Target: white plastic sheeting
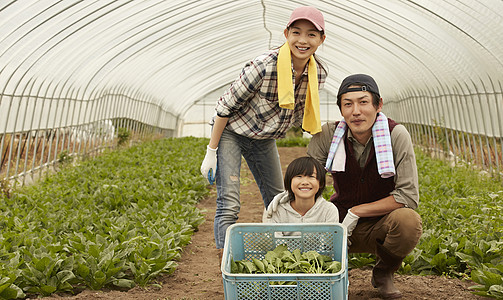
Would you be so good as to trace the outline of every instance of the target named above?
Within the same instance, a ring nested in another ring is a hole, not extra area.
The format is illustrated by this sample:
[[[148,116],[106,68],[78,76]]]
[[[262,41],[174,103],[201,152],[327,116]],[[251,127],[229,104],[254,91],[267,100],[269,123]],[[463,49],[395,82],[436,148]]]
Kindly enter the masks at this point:
[[[385,104],[385,113],[401,122],[414,125],[441,125],[448,129],[501,138],[503,134],[502,114],[503,56],[503,0],[385,0],[292,1],[214,0],[201,1],[131,0],[36,0],[4,1],[0,3],[0,134],[75,126],[104,120],[131,119],[156,128],[173,130],[176,136],[192,132],[183,128],[196,125],[195,130],[204,135],[209,133],[208,121],[219,92],[233,81],[246,61],[272,47],[280,46],[284,41],[283,31],[291,10],[302,5],[314,5],[325,14],[327,39],[317,53],[328,63],[330,72],[326,84],[321,114],[326,120],[339,118],[334,96],[342,79],[351,73],[368,73],[378,82]]]
[[[379,83],[385,100],[410,98],[412,91],[427,91],[449,95],[454,93],[501,95],[501,81],[503,72],[502,20],[503,2],[499,0],[473,1],[466,0],[430,1],[248,1],[168,1],[158,0],[136,1],[56,1],[41,0],[37,1],[2,1],[0,9],[0,84],[2,96],[1,112],[7,111],[5,95],[13,95],[71,99],[85,101],[113,92],[154,103],[175,116],[181,115],[195,102],[210,92],[227,84],[235,78],[244,62],[270,47],[281,45],[285,41],[282,32],[291,10],[299,5],[313,5],[323,11],[327,22],[327,41],[318,53],[329,63],[330,73],[326,88],[333,94],[342,78],[351,73],[364,72],[373,75]],[[122,116],[133,112],[125,105],[124,111],[114,112]],[[501,135],[501,128],[492,125],[495,134]],[[12,105],[16,106],[20,99],[13,99]],[[431,122],[414,118],[413,122]]]

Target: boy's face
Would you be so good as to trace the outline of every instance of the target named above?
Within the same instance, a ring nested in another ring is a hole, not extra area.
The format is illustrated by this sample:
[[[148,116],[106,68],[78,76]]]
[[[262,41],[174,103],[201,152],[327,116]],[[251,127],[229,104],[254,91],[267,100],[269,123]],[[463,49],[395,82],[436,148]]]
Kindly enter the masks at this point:
[[[297,20],[289,28],[285,29],[284,33],[290,48],[292,56],[292,59],[295,59],[303,61],[307,61],[315,52],[319,46],[324,42],[325,36],[320,33],[312,23],[306,20]]]
[[[371,92],[365,91],[357,91],[355,92],[349,92],[341,95],[341,113],[353,135],[363,146],[368,140],[372,134],[372,127],[376,119],[377,114],[382,110],[382,98],[377,108],[373,105]]]
[[[298,174],[292,178],[291,185],[291,189],[294,195],[296,200],[304,200],[302,199],[310,200],[315,198],[315,196],[319,189],[319,182],[317,176],[316,169],[314,169],[313,174],[309,175]]]

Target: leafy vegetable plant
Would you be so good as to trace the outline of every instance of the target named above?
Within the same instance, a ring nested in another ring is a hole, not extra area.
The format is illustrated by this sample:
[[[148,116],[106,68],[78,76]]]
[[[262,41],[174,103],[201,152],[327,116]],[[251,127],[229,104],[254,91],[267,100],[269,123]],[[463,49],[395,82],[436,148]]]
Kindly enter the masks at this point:
[[[441,275],[473,280],[478,284],[472,287],[474,294],[494,298],[503,299],[503,220],[503,186],[498,178],[492,178],[466,164],[461,163],[453,168],[438,160],[432,159],[418,149],[416,157],[418,167],[420,190],[420,204],[417,211],[421,215],[423,224],[423,234],[414,251],[405,259],[399,272],[406,274]],[[375,264],[375,256],[364,254],[349,254],[349,267],[358,267]],[[332,190],[326,193],[331,196]]]
[[[115,286],[129,288],[135,285],[145,286],[161,273],[173,273],[182,248],[189,243],[192,234],[205,219],[195,205],[208,193],[207,186],[197,167],[202,160],[207,139],[181,138],[160,140],[113,152],[108,152],[97,158],[87,161],[76,167],[66,167],[60,172],[36,184],[17,189],[8,197],[3,196],[0,200],[0,299],[13,299],[39,295],[44,296],[60,292],[77,292],[83,288],[98,289]]]

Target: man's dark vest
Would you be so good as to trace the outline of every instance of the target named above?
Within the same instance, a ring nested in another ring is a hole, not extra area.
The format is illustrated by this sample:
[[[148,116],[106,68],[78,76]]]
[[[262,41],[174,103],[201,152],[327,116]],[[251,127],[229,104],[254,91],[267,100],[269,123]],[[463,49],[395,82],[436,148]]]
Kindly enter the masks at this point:
[[[346,158],[345,172],[332,172],[333,184],[336,193],[332,195],[330,201],[336,205],[339,211],[340,222],[342,222],[347,213],[348,209],[354,206],[365,203],[373,202],[389,196],[390,192],[395,189],[394,176],[387,178],[381,178],[378,172],[376,156],[374,147],[371,148],[368,159],[363,169],[359,165],[354,155],[354,151],[352,145],[348,140],[347,135],[347,129],[343,139],[345,144]],[[389,129],[391,133],[397,123],[391,119],[388,118]]]

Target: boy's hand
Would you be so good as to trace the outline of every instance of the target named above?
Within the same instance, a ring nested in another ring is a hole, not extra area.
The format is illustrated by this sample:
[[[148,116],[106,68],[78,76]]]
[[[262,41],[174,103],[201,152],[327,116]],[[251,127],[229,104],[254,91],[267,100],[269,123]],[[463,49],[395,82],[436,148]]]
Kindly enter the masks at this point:
[[[272,218],[272,216],[277,210],[279,205],[285,203],[289,202],[288,191],[284,191],[276,195],[270,203],[268,207],[266,212],[267,218]]]
[[[216,171],[217,167],[217,156],[216,154],[218,147],[215,149],[213,149],[208,146],[207,145],[207,149],[205,157],[201,165],[201,172],[203,176],[207,179],[209,184],[212,185],[215,180]]]

